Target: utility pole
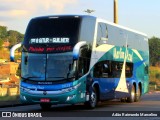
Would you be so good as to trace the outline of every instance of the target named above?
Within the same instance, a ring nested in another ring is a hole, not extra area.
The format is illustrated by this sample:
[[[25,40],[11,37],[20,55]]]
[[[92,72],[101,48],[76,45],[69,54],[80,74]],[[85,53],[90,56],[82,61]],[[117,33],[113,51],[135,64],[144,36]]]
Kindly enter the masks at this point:
[[[114,23],[117,24],[118,24],[118,0],[114,0]]]

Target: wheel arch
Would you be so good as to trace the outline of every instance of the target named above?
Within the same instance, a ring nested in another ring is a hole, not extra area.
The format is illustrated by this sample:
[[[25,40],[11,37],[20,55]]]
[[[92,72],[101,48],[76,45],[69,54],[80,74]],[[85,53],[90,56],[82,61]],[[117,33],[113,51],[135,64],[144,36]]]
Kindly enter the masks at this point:
[[[93,83],[92,87],[96,89],[97,95],[98,98],[97,98],[99,102],[100,98],[100,87],[98,83],[99,82],[94,82],[96,83]]]

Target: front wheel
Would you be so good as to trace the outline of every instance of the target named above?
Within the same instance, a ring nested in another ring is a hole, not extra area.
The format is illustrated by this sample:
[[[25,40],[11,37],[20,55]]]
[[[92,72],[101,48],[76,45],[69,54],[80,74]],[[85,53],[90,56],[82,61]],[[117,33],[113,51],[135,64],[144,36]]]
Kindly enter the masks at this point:
[[[88,108],[93,109],[95,108],[98,102],[97,97],[97,92],[95,88],[91,91],[91,92],[89,96],[89,101],[85,102],[85,104]]]

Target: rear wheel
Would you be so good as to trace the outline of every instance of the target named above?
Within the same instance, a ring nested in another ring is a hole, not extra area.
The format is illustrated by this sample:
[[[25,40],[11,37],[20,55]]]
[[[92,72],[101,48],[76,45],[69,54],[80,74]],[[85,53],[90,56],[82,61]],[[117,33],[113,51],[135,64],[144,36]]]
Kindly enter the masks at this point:
[[[127,100],[127,98],[121,98],[120,101],[122,102],[126,102]]]
[[[135,86],[133,84],[130,92],[130,96],[126,99],[128,100],[126,101],[131,103],[135,101],[136,94],[135,96],[136,92],[135,94]]]
[[[141,94],[141,90],[139,86],[136,94],[135,102],[138,102],[140,100]]]
[[[85,104],[88,108],[93,109],[95,108],[98,102],[97,97],[98,99],[97,94],[97,90],[94,88],[90,94],[89,97],[89,101],[85,102]]]
[[[49,110],[51,108],[51,104],[40,103],[40,106],[42,110]]]

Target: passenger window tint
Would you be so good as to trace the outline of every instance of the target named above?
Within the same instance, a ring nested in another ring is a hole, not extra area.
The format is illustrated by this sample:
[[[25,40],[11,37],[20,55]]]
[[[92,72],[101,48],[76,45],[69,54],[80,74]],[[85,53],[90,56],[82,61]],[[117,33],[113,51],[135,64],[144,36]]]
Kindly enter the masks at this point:
[[[106,60],[108,61],[102,61],[97,63],[94,68],[94,77],[99,78],[120,78],[122,71],[123,66],[123,62],[115,61],[110,61]],[[126,77],[127,78],[128,78],[132,77],[133,73],[133,63],[128,63],[127,61],[125,69]]]
[[[80,77],[87,73],[88,72],[90,63],[91,51],[86,45],[84,48],[83,46],[80,50],[80,56],[78,62],[78,77]]]

